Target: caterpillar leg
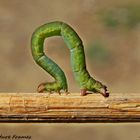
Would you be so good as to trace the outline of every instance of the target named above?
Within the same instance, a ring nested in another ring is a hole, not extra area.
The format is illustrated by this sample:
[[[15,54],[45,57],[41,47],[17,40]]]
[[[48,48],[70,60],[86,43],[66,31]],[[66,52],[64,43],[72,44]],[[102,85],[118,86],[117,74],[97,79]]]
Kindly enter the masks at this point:
[[[109,93],[106,86],[102,87],[104,88],[101,88],[99,93],[105,97],[109,97]]]
[[[42,93],[46,91],[45,88],[46,83],[43,83],[39,84],[39,85],[37,89],[37,92],[40,93]],[[52,91],[49,91],[49,95],[52,94]]]
[[[50,93],[55,92],[57,92],[60,96],[61,94],[61,90],[63,90],[67,92],[68,92],[68,88],[67,90],[66,87],[65,87],[61,84],[57,82],[55,82],[47,83],[49,82],[45,83],[46,82],[39,84],[38,88],[37,89],[38,92],[41,93],[45,92],[45,91]]]
[[[69,89],[65,89],[63,90],[66,94],[67,95],[71,93],[67,90]]]
[[[87,90],[85,89],[81,89],[81,96],[85,96],[87,93],[86,94]]]
[[[63,93],[67,94],[66,95],[70,94],[67,89],[63,89],[65,90],[61,90],[55,91],[60,95]]]
[[[60,96],[61,94],[60,90],[59,89],[57,92]]]
[[[105,97],[109,97],[109,93],[106,86],[104,86],[104,87],[100,89],[99,93]],[[89,90],[86,89],[81,89],[81,96],[83,96],[87,95],[87,91]]]
[[[47,83],[43,83],[39,84],[39,85],[37,89],[37,92],[41,93],[45,91],[45,84]]]

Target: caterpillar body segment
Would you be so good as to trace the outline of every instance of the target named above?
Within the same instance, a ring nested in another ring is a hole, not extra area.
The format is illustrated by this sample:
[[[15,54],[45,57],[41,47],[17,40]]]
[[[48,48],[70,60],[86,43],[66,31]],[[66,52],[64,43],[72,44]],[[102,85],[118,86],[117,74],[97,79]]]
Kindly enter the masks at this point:
[[[61,36],[68,47],[70,51],[71,64],[75,79],[79,84],[81,91],[81,95],[86,95],[86,91],[98,92],[102,94],[103,96],[108,97],[109,93],[107,92],[107,88],[100,82],[91,77],[88,71],[87,72],[85,57],[84,49],[82,41],[78,35],[70,26],[65,23],[57,21],[54,22],[51,22],[43,25],[36,29],[32,36],[31,43],[31,48],[33,57],[37,64],[39,65],[53,77],[54,77],[55,81],[51,83],[43,83],[39,85],[38,90],[40,92],[47,91],[51,92],[52,91],[59,92],[60,94],[61,90],[63,90],[67,92],[68,91],[68,87],[66,77],[64,73],[60,67],[44,53],[44,47],[43,49],[44,44],[44,40],[49,37],[56,36]]]

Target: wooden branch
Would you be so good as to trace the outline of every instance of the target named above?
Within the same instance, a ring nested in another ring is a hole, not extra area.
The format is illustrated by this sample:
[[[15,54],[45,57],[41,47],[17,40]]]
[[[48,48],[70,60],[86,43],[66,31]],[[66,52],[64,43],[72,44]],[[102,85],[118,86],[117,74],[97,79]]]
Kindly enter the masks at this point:
[[[105,98],[103,97],[99,94],[90,94],[86,96],[80,96],[80,94],[76,94],[72,93],[68,95],[64,94],[61,95],[61,96],[55,93],[55,94],[48,95],[47,93],[0,93],[0,122],[140,122],[140,95],[139,93],[135,94],[131,93],[126,94],[122,93],[114,94],[112,93],[109,98]]]

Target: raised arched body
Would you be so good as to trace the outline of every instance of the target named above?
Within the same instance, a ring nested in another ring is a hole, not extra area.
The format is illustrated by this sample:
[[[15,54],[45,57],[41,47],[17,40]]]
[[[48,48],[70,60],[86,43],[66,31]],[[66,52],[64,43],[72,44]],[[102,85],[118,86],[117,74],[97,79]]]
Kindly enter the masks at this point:
[[[46,55],[43,50],[44,42],[45,39],[52,36],[62,36],[70,51],[71,63],[72,68],[76,81],[79,83],[81,91],[81,95],[85,95],[87,90],[88,91],[97,92],[101,93],[101,94],[106,97],[110,95],[107,91],[107,88],[100,82],[91,77],[86,68],[85,57],[84,49],[83,44],[80,38],[77,34],[70,26],[65,23],[57,21],[55,22],[51,22],[43,25],[36,29],[32,36],[31,44],[32,54],[37,64],[39,65],[51,75],[54,77],[55,81],[51,83],[43,83],[39,85],[38,90],[40,92],[47,91],[51,92],[52,91],[59,92],[60,94],[61,90],[63,90],[67,92],[68,90],[67,82],[66,77],[64,73],[58,65],[48,57]]]

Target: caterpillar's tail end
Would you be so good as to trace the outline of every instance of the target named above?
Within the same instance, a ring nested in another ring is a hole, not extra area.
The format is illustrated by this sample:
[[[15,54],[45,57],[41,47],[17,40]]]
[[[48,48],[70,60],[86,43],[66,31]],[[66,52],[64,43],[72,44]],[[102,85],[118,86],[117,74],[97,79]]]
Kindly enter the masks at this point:
[[[104,87],[100,90],[100,94],[104,96],[105,97],[109,97],[109,93],[106,86],[102,86]]]

